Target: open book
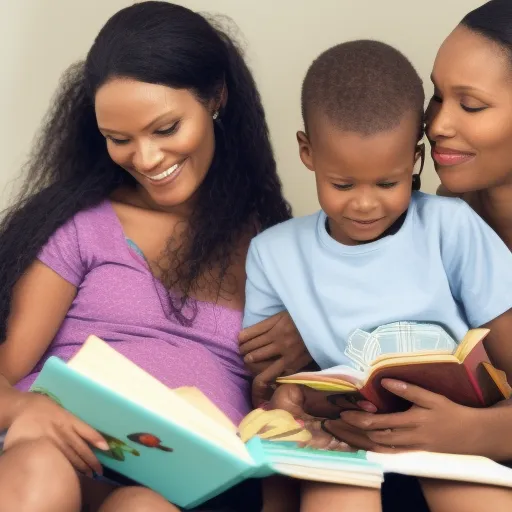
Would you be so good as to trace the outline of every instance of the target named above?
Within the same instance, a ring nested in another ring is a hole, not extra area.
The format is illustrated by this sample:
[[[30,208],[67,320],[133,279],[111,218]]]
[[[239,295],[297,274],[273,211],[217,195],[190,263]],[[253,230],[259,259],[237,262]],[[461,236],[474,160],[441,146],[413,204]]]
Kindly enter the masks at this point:
[[[346,366],[338,366],[316,372],[304,372],[279,378],[278,383],[293,383],[303,385],[332,394],[346,394],[355,400],[363,398],[373,403],[380,412],[393,412],[406,409],[409,404],[386,390],[379,383],[384,378],[393,378],[417,385],[436,393],[442,394],[456,403],[473,407],[489,406],[511,395],[511,389],[503,372],[493,367],[486,352],[483,341],[490,330],[480,328],[470,330],[454,351],[438,350],[404,353],[385,354],[375,359],[369,366],[368,371],[362,371]]]
[[[55,357],[49,358],[31,390],[48,396],[99,431],[109,443],[110,451],[96,453],[102,464],[154,490],[181,508],[194,508],[247,478],[260,478],[276,474],[311,480],[378,488],[386,471],[467,481],[473,481],[512,487],[512,470],[484,458],[423,453],[419,452],[391,456],[367,452],[331,452],[300,447],[300,443],[310,439],[310,434],[285,411],[253,411],[236,427],[208,398],[195,388],[180,388],[171,390],[138,367],[97,337],[91,336],[76,355],[67,363]]]

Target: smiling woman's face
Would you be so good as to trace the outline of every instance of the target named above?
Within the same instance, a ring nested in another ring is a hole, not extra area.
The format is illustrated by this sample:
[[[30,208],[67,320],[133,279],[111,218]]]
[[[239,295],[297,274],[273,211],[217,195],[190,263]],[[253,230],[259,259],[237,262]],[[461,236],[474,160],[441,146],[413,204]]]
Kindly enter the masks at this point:
[[[485,189],[512,182],[512,55],[497,44],[460,25],[443,43],[436,58],[432,75],[435,91],[427,112],[427,133],[432,146],[432,154],[436,168],[443,185],[455,194]]]
[[[95,100],[95,109],[99,129],[105,137],[108,151],[111,159],[133,176],[141,186],[140,191],[155,205],[163,209],[179,206],[190,201],[204,180],[213,159],[215,145],[212,115],[208,108],[199,101],[192,92],[184,89],[173,89],[163,85],[151,84],[130,79],[115,78],[98,89]]]

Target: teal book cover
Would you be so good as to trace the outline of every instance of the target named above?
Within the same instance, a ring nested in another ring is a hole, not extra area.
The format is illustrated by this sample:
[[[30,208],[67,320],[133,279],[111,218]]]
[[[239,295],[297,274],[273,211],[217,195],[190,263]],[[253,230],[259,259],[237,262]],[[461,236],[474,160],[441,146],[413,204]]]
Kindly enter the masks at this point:
[[[176,505],[186,509],[198,506],[247,478],[262,478],[276,473],[301,479],[375,487],[379,487],[383,478],[382,466],[368,459],[366,452],[344,453],[301,448],[299,444],[310,439],[312,435],[286,411],[257,409],[249,413],[237,427],[197,388],[169,389],[97,337],[90,336],[78,353],[67,363],[56,357],[49,357],[30,391],[46,395],[99,432],[109,444],[108,452],[95,451],[101,464],[157,492]]]
[[[104,465],[156,491],[173,503],[181,507],[189,508],[201,503],[249,477],[259,469],[258,474],[265,474],[261,460],[257,462],[248,457],[244,460],[182,427],[165,419],[98,384],[70,368],[60,358],[50,357],[30,390],[45,394],[101,433],[110,445],[110,452],[96,451],[99,461]],[[258,456],[260,450],[253,448],[254,453]]]

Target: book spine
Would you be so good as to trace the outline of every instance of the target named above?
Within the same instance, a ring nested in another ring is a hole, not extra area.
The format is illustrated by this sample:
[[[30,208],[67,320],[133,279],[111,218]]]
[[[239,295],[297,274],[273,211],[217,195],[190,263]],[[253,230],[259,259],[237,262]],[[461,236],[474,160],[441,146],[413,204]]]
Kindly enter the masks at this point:
[[[490,362],[489,358],[484,345],[483,341],[480,341],[466,357],[462,363],[465,369],[469,381],[474,390],[476,395],[482,406],[486,406],[486,401],[480,384],[478,378],[478,370],[482,362]]]
[[[476,376],[477,368],[476,366],[464,364],[465,371],[469,381],[474,390],[476,395],[482,406],[486,406],[486,402],[481,388]]]

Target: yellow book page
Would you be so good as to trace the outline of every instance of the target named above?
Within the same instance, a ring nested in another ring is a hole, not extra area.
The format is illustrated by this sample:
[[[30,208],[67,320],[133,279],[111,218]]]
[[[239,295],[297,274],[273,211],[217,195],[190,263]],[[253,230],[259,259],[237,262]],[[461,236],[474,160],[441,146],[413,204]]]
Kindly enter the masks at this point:
[[[237,428],[225,414],[212,402],[197,388],[191,387],[181,387],[173,390],[173,392],[184,399],[190,404],[210,418],[231,432],[237,435]]]
[[[169,421],[174,422],[247,461],[253,461],[245,446],[239,438],[185,400],[180,394],[174,392],[114,349],[102,340],[95,336],[90,336],[76,355],[67,362],[68,366],[84,376],[113,391],[144,408]]]
[[[481,328],[476,328],[468,331],[453,354],[462,362],[469,354],[475,347],[490,331],[489,329]]]
[[[483,362],[482,364],[492,380],[498,388],[501,393],[505,399],[509,399],[512,395],[512,389],[507,379],[506,373],[496,368],[488,362]]]
[[[336,381],[334,378],[332,381],[322,380],[298,379],[288,378],[282,381],[288,384],[297,384],[306,386],[316,390],[323,391],[328,391],[344,393],[356,391],[358,388],[350,383],[346,383],[342,381]]]
[[[370,375],[374,374],[375,372],[384,368],[388,368],[411,365],[429,363],[455,363],[460,364],[460,360],[452,354],[425,354],[417,354],[413,356],[410,354],[399,357],[388,358],[381,360],[376,364],[371,367]]]

